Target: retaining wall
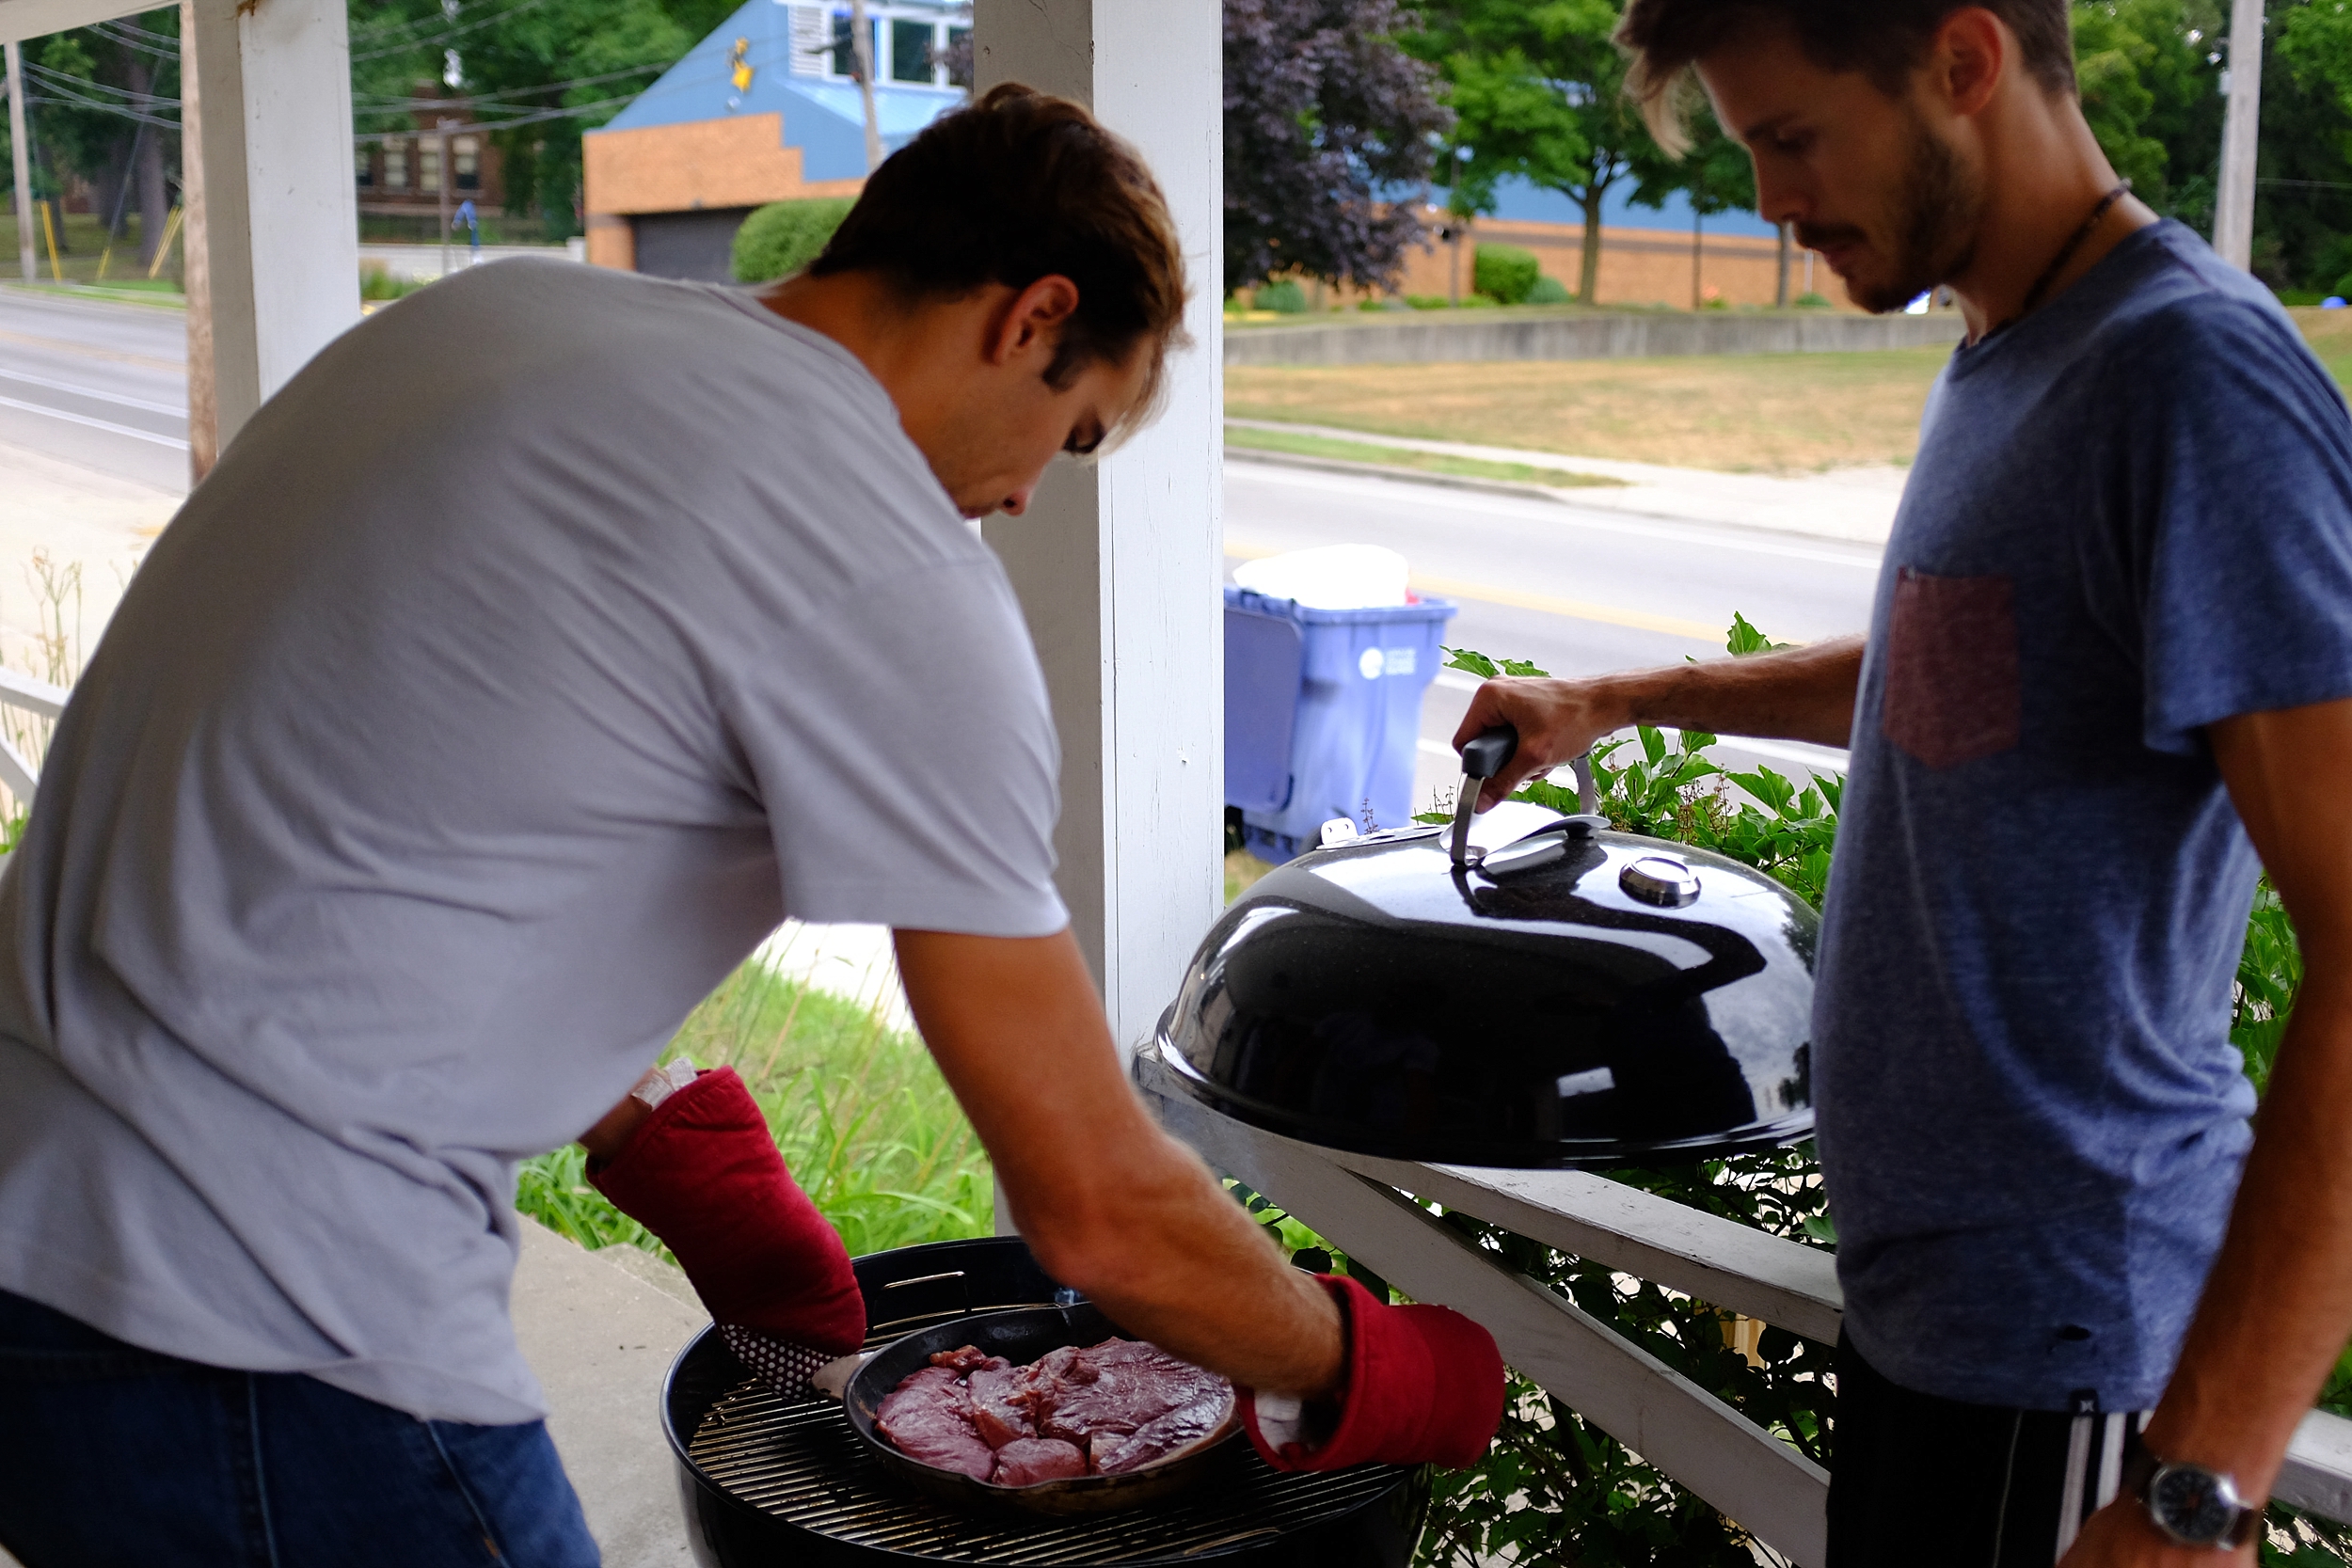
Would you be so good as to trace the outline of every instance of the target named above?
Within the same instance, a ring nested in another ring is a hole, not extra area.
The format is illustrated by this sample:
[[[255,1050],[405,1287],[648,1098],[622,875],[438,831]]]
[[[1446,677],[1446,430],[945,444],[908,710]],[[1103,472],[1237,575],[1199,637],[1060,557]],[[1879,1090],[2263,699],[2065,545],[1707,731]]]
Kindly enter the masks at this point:
[[[1531,360],[1710,355],[1841,352],[1951,345],[1961,339],[1964,325],[1956,311],[1878,317],[1824,311],[1767,315],[1669,312],[1427,320],[1349,320],[1327,324],[1229,328],[1222,337],[1226,365],[1330,365],[1366,363]]]

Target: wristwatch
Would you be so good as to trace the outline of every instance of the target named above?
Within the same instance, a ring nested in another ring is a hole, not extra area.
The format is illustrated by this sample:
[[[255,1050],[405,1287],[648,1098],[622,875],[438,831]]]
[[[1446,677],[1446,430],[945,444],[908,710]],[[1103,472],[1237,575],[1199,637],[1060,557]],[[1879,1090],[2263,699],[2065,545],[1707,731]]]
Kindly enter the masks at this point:
[[[2231,1476],[2192,1465],[2164,1463],[2133,1435],[2124,1462],[2122,1481],[2124,1490],[2138,1499],[2157,1529],[2177,1544],[2228,1551],[2238,1549],[2256,1535],[2263,1516],[2263,1508],[2244,1503]]]

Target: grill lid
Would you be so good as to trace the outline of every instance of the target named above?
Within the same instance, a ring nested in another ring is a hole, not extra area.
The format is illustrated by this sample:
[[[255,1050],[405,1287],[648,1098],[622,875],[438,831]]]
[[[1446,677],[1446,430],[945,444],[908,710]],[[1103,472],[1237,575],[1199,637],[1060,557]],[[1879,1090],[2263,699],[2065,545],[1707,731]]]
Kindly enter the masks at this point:
[[[1479,1165],[1601,1167],[1784,1144],[1810,1133],[1809,1027],[1818,915],[1765,875],[1705,851],[1598,829],[1597,817],[1567,817],[1458,866],[1439,828],[1389,832],[1309,851],[1254,884],[1209,932],[1136,1072],[1154,1091],[1179,1093],[1255,1126],[1316,1145],[1389,1157]]]

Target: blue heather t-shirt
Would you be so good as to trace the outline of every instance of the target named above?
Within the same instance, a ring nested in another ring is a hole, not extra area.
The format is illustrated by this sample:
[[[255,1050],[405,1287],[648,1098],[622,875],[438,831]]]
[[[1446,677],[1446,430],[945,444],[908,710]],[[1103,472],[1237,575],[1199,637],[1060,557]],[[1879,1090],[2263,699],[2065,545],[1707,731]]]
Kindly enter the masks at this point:
[[[2162,1392],[2222,1235],[2247,1148],[2254,1097],[2228,1037],[2233,980],[2259,867],[2203,734],[2217,720],[2352,696],[2352,424],[2338,390],[2266,290],[2169,221],[2134,234],[2048,306],[1953,358],[1927,405],[1921,447],[1884,560],[1856,708],[1851,777],[1827,899],[1816,1008],[1820,1147],[1838,1232],[1847,1333],[1868,1362],[1902,1386],[1957,1401],[2046,1410],[2149,1408]]]

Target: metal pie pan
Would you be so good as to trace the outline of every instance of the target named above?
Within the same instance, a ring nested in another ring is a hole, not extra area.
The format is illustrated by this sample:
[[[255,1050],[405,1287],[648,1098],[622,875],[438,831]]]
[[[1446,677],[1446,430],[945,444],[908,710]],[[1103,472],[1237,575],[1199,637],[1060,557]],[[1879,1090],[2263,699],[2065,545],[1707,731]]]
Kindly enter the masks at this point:
[[[1116,1476],[1089,1475],[1012,1488],[928,1465],[898,1449],[877,1428],[878,1408],[907,1376],[931,1364],[930,1356],[969,1345],[1022,1367],[1062,1346],[1089,1346],[1113,1337],[1134,1338],[1089,1302],[1072,1306],[1023,1308],[961,1319],[908,1334],[877,1353],[853,1375],[844,1393],[850,1425],[894,1474],[914,1489],[955,1505],[1063,1516],[1106,1513],[1142,1506],[1175,1497],[1197,1484],[1213,1455],[1240,1432],[1238,1412],[1222,1433],[1183,1453]]]

